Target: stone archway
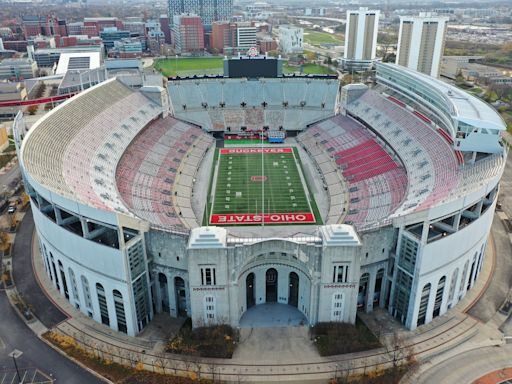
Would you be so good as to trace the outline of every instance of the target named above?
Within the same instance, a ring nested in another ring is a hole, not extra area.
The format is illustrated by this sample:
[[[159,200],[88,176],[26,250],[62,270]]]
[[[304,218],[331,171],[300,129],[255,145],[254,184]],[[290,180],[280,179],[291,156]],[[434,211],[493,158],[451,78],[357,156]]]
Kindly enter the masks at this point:
[[[185,282],[183,278],[176,276],[174,279],[174,286],[175,290],[176,304],[177,316],[187,316],[187,304],[186,293]]]
[[[265,302],[269,303],[270,302],[277,302],[278,294],[278,271],[274,268],[270,268],[266,270],[265,281]]]
[[[247,275],[246,280],[246,308],[248,309],[254,306],[256,302],[255,297],[255,274],[251,272]]]
[[[299,301],[299,278],[298,274],[294,272],[290,272],[289,275],[289,284],[288,305],[290,305],[296,307],[298,307]]]

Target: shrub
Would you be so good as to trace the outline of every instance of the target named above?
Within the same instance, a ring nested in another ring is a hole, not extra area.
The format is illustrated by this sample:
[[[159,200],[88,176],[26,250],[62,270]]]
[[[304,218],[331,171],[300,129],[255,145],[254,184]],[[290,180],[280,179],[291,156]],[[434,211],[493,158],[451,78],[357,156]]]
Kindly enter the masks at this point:
[[[238,335],[237,331],[227,324],[223,324],[212,326],[206,326],[193,329],[189,320],[183,326],[177,336],[171,340],[167,347],[168,352],[204,357],[219,358],[231,358],[233,354],[238,339]]]
[[[345,323],[331,322],[327,322],[317,323],[311,330],[315,343],[320,355],[325,356],[349,353],[357,352],[380,347],[381,345],[378,340],[363,323],[358,320],[355,325]]]

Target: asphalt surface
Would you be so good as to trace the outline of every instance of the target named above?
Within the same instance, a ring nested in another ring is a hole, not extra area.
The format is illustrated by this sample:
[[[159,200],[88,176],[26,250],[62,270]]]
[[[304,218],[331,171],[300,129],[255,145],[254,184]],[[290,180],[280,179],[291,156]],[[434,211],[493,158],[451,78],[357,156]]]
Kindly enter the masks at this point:
[[[36,280],[32,266],[31,255],[32,246],[31,245],[34,226],[32,212],[29,208],[17,232],[12,253],[13,261],[13,276],[18,292],[24,299],[28,303],[32,306],[32,310],[35,315],[47,328],[51,328],[67,318],[46,296],[41,289]]]
[[[9,189],[11,183],[12,183],[17,179],[21,178],[21,176],[18,163],[16,163],[13,167],[4,174],[0,176],[0,190],[5,190]]]
[[[19,369],[28,368],[37,368],[47,374],[52,374],[57,383],[74,384],[94,384],[103,382],[95,377],[55,351],[43,342],[28,328],[14,311],[9,302],[4,291],[0,291],[0,340],[0,370],[10,370],[14,369],[13,362],[11,358],[7,356],[12,350],[16,349],[20,350],[24,353],[17,361]]]
[[[501,347],[492,347],[480,348],[460,354],[448,359],[441,363],[437,364],[415,380],[415,384],[430,384],[434,383],[441,384],[461,384],[472,383],[486,373],[501,369],[506,366],[510,366],[510,362],[512,354],[512,345],[508,345]]]

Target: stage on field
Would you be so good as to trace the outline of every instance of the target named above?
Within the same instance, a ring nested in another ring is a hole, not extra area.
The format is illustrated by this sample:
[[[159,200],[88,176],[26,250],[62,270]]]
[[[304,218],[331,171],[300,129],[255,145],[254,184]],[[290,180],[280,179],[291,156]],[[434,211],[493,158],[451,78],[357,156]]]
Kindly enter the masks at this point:
[[[231,147],[219,149],[213,176],[211,190],[206,209],[207,224],[220,226],[245,225],[322,224],[313,198],[309,193],[296,149],[289,147],[267,147],[235,148]]]

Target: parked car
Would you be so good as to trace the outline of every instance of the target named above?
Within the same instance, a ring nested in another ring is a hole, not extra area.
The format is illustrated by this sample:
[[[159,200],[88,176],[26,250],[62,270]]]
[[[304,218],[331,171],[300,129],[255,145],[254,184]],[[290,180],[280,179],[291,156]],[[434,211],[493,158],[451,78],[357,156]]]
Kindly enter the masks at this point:
[[[16,207],[12,205],[10,207],[9,205],[8,212],[9,214],[13,214],[16,210]]]

